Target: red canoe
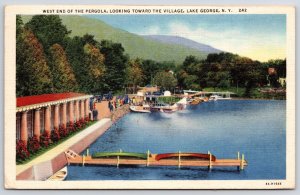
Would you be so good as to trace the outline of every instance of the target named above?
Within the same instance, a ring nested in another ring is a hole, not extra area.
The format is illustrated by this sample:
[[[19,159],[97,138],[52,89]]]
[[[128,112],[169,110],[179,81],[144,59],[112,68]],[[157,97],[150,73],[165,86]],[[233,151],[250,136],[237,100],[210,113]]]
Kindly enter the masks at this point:
[[[209,154],[197,153],[180,153],[180,155],[181,159],[194,160],[208,160],[210,159],[210,155]],[[158,161],[162,159],[178,158],[179,157],[179,153],[165,153],[161,154],[157,154],[155,158]],[[216,160],[216,157],[213,155],[211,155],[211,160],[214,161]]]

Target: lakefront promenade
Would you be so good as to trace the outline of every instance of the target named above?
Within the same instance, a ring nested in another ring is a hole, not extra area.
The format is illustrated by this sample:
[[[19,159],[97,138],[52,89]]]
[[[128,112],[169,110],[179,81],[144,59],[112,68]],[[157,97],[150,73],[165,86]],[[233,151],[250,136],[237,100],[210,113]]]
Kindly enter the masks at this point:
[[[98,121],[94,124],[88,127],[74,136],[70,138],[53,148],[48,151],[25,164],[17,165],[16,168],[16,176],[18,180],[44,180],[48,178],[67,164],[67,161],[64,152],[68,150],[72,150],[76,152],[76,153],[80,153],[90,146],[90,145],[110,128],[112,124],[129,112],[129,105],[124,105],[115,109],[111,112],[108,110],[108,101],[103,101],[100,103],[96,103],[97,110],[99,110]]]

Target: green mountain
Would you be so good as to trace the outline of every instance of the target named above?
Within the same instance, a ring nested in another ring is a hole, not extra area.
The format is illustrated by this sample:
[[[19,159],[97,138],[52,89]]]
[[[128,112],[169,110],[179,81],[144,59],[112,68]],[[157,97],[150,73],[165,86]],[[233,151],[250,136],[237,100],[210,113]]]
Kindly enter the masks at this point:
[[[163,43],[156,40],[147,39],[147,38],[125,31],[121,29],[115,28],[107,24],[100,20],[86,17],[82,16],[65,16],[60,16],[67,29],[72,31],[71,36],[82,36],[87,33],[95,36],[96,40],[100,41],[104,39],[114,41],[122,44],[126,52],[132,59],[137,57],[145,59],[150,59],[158,61],[175,61],[176,64],[182,63],[186,56],[191,55],[197,56],[202,59],[207,56],[207,52],[202,52],[198,50],[181,45],[169,43]],[[24,23],[29,21],[29,17],[28,16],[22,16]]]

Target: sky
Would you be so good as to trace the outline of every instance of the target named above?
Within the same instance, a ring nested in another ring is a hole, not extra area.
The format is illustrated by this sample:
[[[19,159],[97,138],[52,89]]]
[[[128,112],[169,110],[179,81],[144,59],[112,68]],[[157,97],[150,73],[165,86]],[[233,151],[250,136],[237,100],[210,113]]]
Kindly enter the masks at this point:
[[[270,59],[282,59],[286,58],[286,15],[279,14],[275,15],[267,14],[227,15],[208,15],[204,14],[202,15],[90,15],[89,17],[97,18],[114,27],[122,29],[129,32],[141,35],[175,35],[190,39],[201,43],[206,44],[221,50],[234,53],[243,56],[252,58],[253,60],[266,61]]]

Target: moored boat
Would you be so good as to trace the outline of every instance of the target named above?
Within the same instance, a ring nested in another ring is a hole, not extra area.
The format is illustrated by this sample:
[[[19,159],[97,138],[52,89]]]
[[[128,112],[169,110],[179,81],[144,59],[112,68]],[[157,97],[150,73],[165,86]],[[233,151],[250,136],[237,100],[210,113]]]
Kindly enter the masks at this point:
[[[160,111],[164,113],[172,113],[176,112],[176,110],[171,108],[161,108]]]
[[[47,179],[47,181],[61,181],[65,180],[65,177],[66,179],[68,173],[67,168],[67,166],[63,168],[57,172]]]
[[[230,96],[226,97],[224,97],[220,95],[211,95],[209,99],[209,101],[225,100],[231,100],[232,98]]]
[[[145,153],[139,153],[123,152],[97,152],[92,155],[92,158],[115,158],[120,157],[129,158],[146,159],[147,159],[147,154]]]
[[[142,106],[130,106],[130,110],[133,112],[148,113],[152,112],[150,110],[150,106],[148,105],[144,105]]]
[[[155,158],[155,160],[160,161],[158,160],[168,159],[179,158],[179,155],[181,159],[190,160],[210,160],[210,154],[198,153],[164,153],[162,154],[157,154]],[[213,155],[211,155],[211,161],[215,161],[216,159],[217,158]]]

